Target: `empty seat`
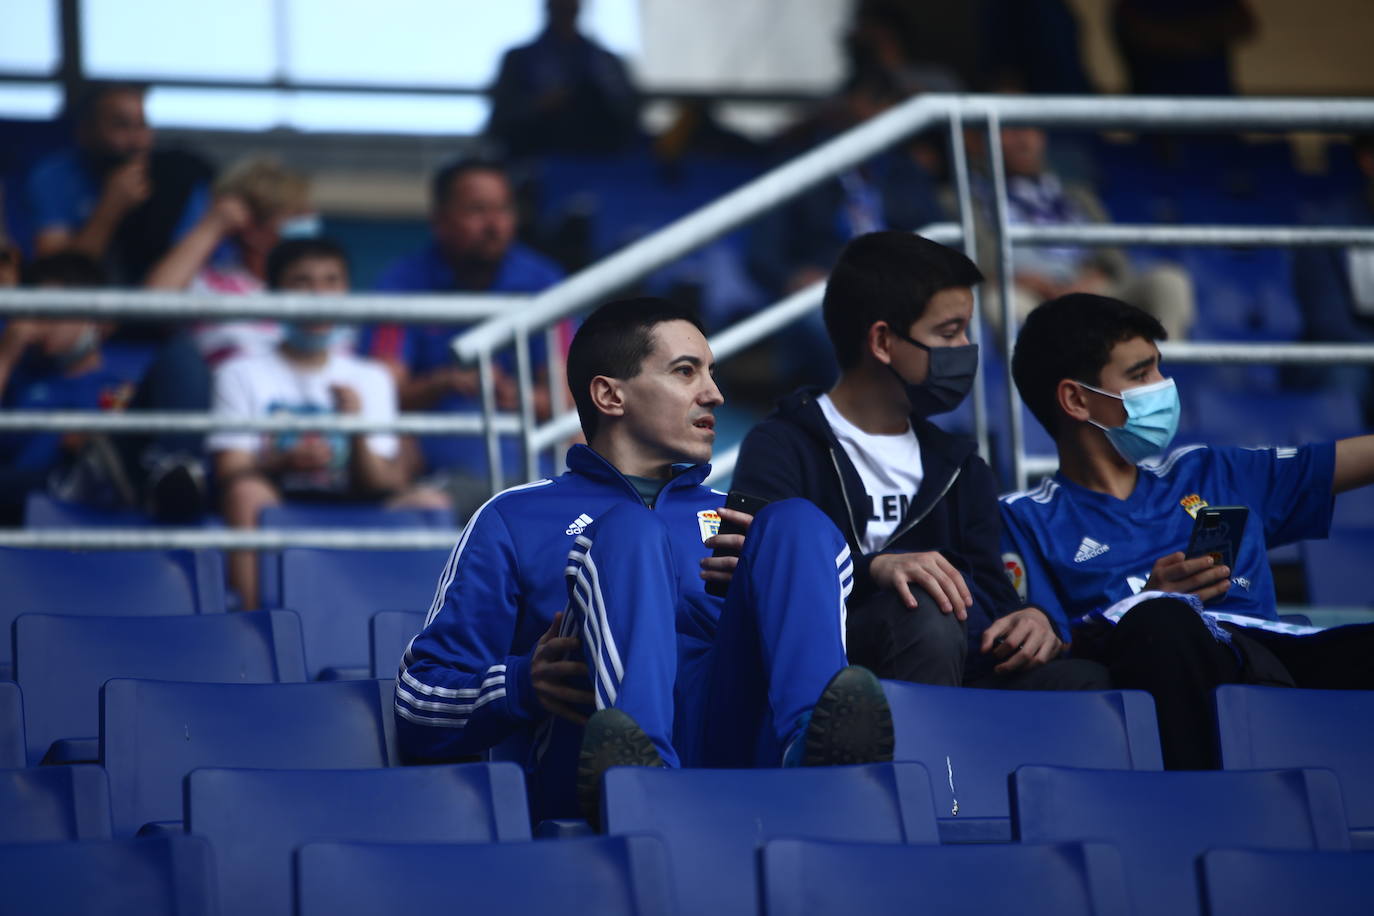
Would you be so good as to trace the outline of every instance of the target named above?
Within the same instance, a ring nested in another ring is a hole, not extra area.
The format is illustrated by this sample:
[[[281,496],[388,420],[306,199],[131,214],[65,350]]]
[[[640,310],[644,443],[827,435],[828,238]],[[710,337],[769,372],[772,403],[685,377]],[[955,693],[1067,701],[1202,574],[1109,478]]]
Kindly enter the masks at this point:
[[[1331,771],[1298,769],[1237,772],[1193,771],[1141,772],[1026,766],[1017,770],[1012,780],[1014,824],[1021,842],[1109,842],[1119,849],[1137,916],[1184,916],[1200,912],[1195,866],[1197,857],[1209,848],[1241,846],[1274,849],[1349,849],[1349,842],[1337,779]]]
[[[149,515],[133,509],[103,509],[59,500],[40,492],[31,492],[25,497],[24,524],[26,528],[67,528],[92,527],[144,528],[153,527],[154,523]]]
[[[220,878],[220,916],[291,916],[293,903],[292,852],[305,842],[318,840],[437,843],[530,840],[530,826],[523,771],[510,763],[355,770],[297,770],[197,769],[186,778],[186,829],[211,841]]]
[[[123,916],[210,916],[215,913],[213,864],[208,844],[198,838],[185,836],[6,845],[0,859],[0,914],[12,916],[47,913]]]
[[[1374,583],[1362,574],[1374,554],[1374,528],[1332,530],[1329,538],[1301,542],[1301,550],[1309,602],[1315,605],[1338,606],[1374,606]]]
[[[259,516],[259,526],[263,528],[343,528],[347,527],[401,529],[412,528],[430,528],[447,529],[457,527],[452,511],[447,509],[387,508],[377,503],[354,503],[348,504],[297,502],[287,502],[277,506],[264,507]]]
[[[419,611],[383,611],[373,615],[370,623],[371,677],[395,677],[403,654],[416,634],[422,629],[426,614]]]
[[[1324,916],[1367,916],[1374,907],[1374,852],[1228,850],[1211,850],[1202,856],[1201,867],[1204,901],[1209,916],[1284,916],[1301,913],[1318,913]]]
[[[422,844],[310,843],[297,852],[298,916],[411,916],[420,912],[505,913],[563,913],[594,912],[602,916],[633,916],[677,913],[671,904],[671,885],[663,844],[652,836],[635,836],[498,844]]]
[[[114,678],[101,691],[100,758],[110,777],[115,834],[128,836],[150,821],[180,821],[182,817],[182,779],[196,767],[257,767],[303,769],[353,769],[390,766],[398,762],[392,706],[393,680],[287,684],[223,684]]]
[[[1215,691],[1221,762],[1224,769],[1233,770],[1290,767],[1318,767],[1332,769],[1340,780],[1348,824],[1355,847],[1374,849],[1374,706],[1374,691],[1310,690],[1226,684]]]
[[[1008,777],[1019,765],[1038,764],[1104,769],[1161,770],[1162,762],[1154,705],[1148,694],[1138,691],[1022,691],[976,690],[887,681],[883,685],[893,712],[896,741],[894,759],[921,762],[932,776],[932,787],[943,842],[1006,842],[1011,836]]]
[[[854,913],[866,916],[906,916],[913,913],[1014,913],[1023,916],[1089,916],[1130,912],[1119,854],[1106,844],[989,844],[974,846],[910,846],[824,842],[808,840],[782,839],[767,842],[762,854],[763,913],[767,916],[807,916],[824,913]]]
[[[0,680],[0,768],[22,767],[26,765],[25,726],[23,712],[22,692],[16,683],[6,680]]]
[[[774,838],[793,837],[885,843],[938,843],[927,771],[918,763],[890,763],[865,766],[735,770],[616,767],[604,774],[603,823],[608,834],[658,833],[667,845],[681,912],[749,916],[757,912],[757,852],[762,843]]]
[[[0,843],[54,841],[68,841],[111,838],[111,806],[107,776],[99,766],[75,765],[56,767],[38,767],[0,771]]]
[[[448,550],[391,551],[307,549],[286,549],[281,556],[281,605],[300,613],[304,632],[308,673],[311,677],[330,676],[367,677],[370,667],[369,626],[372,615],[385,610],[427,611],[431,605],[440,575],[450,554]],[[394,677],[394,668],[384,676]]]
[[[25,694],[29,765],[36,765],[58,739],[85,738],[88,750],[82,745],[64,747],[50,762],[95,761],[99,723],[98,694],[100,686],[111,677],[137,677],[170,680],[257,683],[304,680],[305,671],[299,619],[289,611],[160,617],[80,617],[49,615],[22,615],[13,626],[17,679]]]

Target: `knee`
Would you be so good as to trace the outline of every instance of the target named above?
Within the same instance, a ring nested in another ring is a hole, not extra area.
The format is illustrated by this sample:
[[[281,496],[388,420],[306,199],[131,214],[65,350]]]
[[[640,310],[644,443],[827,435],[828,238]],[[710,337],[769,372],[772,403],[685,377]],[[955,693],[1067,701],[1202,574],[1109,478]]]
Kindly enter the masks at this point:
[[[256,474],[237,477],[224,489],[222,499],[224,516],[232,527],[255,527],[259,514],[264,507],[280,505],[280,497],[275,487],[266,479]]]
[[[918,604],[914,609],[908,607],[895,592],[885,591],[879,606],[883,610],[894,642],[901,644],[921,644],[927,653],[944,658],[963,658],[967,651],[967,625],[953,614],[944,613],[935,599],[924,589],[912,583],[909,587]]]
[[[1116,625],[1112,634],[1113,642],[1127,643],[1137,650],[1152,648],[1164,653],[1172,653],[1185,646],[1197,644],[1201,641],[1212,641],[1213,637],[1193,607],[1186,602],[1175,598],[1157,598],[1137,604]]]

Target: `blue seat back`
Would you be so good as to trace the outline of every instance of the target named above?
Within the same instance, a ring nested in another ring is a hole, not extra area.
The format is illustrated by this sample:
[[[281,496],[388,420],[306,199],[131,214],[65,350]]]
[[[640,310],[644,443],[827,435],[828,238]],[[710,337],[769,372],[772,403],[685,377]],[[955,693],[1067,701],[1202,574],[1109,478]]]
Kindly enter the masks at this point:
[[[25,726],[23,710],[22,692],[16,683],[6,680],[0,680],[0,768],[10,768],[26,766],[25,740]]]
[[[22,615],[13,626],[17,680],[25,694],[29,766],[38,764],[54,740],[97,736],[99,727],[98,694],[100,686],[111,677],[136,677],[170,680],[255,683],[304,681],[305,669],[299,620],[289,611],[158,617],[80,617],[49,615]]]
[[[1017,770],[1012,780],[1014,823],[1021,842],[1108,842],[1117,846],[1126,870],[1128,888],[1139,916],[1185,916],[1199,912],[1195,859],[1208,848],[1235,846],[1278,849],[1349,849],[1349,842],[1336,775],[1327,770],[1300,769],[1235,772],[1195,771],[1141,772],[1026,766]]]
[[[349,527],[399,529],[420,528],[456,528],[456,521],[450,509],[391,509],[375,503],[341,504],[329,503],[287,502],[280,505],[265,507],[259,515],[259,526],[263,528],[338,528]]]
[[[0,770],[0,825],[0,843],[108,839],[112,836],[110,797],[106,774],[99,766],[77,765]]]
[[[353,769],[390,766],[399,762],[392,711],[394,685],[392,680],[286,684],[223,684],[114,678],[101,689],[100,758],[110,777],[115,835],[130,835],[146,822],[182,819],[182,779],[197,767],[253,767],[307,769]]]
[[[1316,605],[1339,606],[1374,606],[1374,585],[1363,573],[1374,556],[1374,528],[1331,530],[1329,538],[1302,542],[1301,549],[1309,603]]]
[[[613,768],[605,774],[602,821],[608,834],[658,833],[666,842],[682,912],[749,916],[757,911],[757,853],[761,844],[772,838],[795,837],[886,843],[938,843],[927,773],[918,763],[890,763],[865,766],[738,770],[635,768]]]
[[[1118,851],[1106,844],[997,844],[942,846],[909,846],[823,842],[780,838],[767,843],[761,859],[764,916],[808,916],[819,913],[860,913],[866,916],[906,916],[913,913],[1015,913],[1024,916],[1089,916],[1130,912]]]
[[[883,685],[892,710],[896,741],[894,759],[921,762],[929,772],[944,842],[1006,842],[1011,836],[1008,778],[1019,765],[1038,764],[1106,769],[1161,770],[1162,761],[1153,700],[1142,691],[1018,691],[974,690],[888,681]]]
[[[412,640],[423,627],[426,613],[418,611],[383,611],[373,615],[370,624],[371,667],[372,677],[395,677],[401,658]]]
[[[0,857],[0,912],[7,914],[107,914],[111,916],[213,916],[216,912],[214,896],[215,880],[209,847],[204,840],[186,835],[152,838],[9,844]]]
[[[394,551],[305,549],[286,549],[281,556],[281,605],[300,614],[305,638],[307,669],[312,678],[331,668],[353,669],[357,676],[366,676],[370,668],[369,627],[373,614],[386,610],[428,611],[449,554],[447,550]],[[394,670],[384,676],[394,677]]]
[[[1293,767],[1318,767],[1333,770],[1340,781],[1347,820],[1358,846],[1374,848],[1374,691],[1312,690],[1223,684],[1215,693],[1221,761],[1223,769],[1236,770]]]
[[[59,500],[40,492],[31,492],[25,497],[24,528],[33,529],[92,527],[149,528],[156,526],[150,516],[133,509],[104,509]]]
[[[293,903],[292,852],[305,842],[318,840],[439,843],[475,842],[479,843],[531,839],[523,770],[513,764],[477,764],[350,770],[291,770],[197,769],[186,778],[186,831],[207,838],[214,849],[220,884],[220,916],[291,916]]]
[[[1203,855],[1200,866],[1206,910],[1209,916],[1259,916],[1263,914],[1318,913],[1328,916],[1366,916],[1374,906],[1374,852],[1226,850],[1211,850]]]
[[[298,916],[375,916],[382,913],[553,913],[595,912],[601,916],[647,916],[651,914],[673,914],[671,883],[664,847],[655,837],[637,836],[494,844],[412,844],[310,843],[297,852]]]

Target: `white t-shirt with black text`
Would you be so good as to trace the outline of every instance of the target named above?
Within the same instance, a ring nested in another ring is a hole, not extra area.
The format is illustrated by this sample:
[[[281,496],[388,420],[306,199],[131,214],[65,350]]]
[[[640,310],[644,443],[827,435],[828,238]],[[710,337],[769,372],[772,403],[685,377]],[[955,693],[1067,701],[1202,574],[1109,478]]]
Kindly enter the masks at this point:
[[[827,394],[822,394],[817,400],[832,430],[856,469],[870,497],[869,518],[861,546],[865,554],[875,553],[884,547],[903,519],[923,479],[923,468],[918,440],[909,425],[905,432],[893,435],[878,435],[867,433],[845,419]]]

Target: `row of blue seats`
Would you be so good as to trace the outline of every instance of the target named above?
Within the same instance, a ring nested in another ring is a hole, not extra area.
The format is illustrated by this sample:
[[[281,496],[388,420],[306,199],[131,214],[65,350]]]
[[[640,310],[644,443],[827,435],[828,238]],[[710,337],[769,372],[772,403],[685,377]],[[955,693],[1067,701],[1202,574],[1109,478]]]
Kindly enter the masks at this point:
[[[758,913],[1018,912],[1188,916],[1240,912],[1218,904],[1249,902],[1247,913],[1364,913],[1374,886],[1374,852],[1351,852],[1337,782],[1329,770],[1290,769],[1225,772],[1138,772],[1023,765],[1010,775],[1014,842],[973,846],[940,846],[928,771],[914,763],[788,770],[671,770],[623,767],[607,772],[602,791],[607,838],[530,841],[521,772],[509,762],[395,769],[319,770],[196,769],[185,779],[186,831],[115,842],[91,829],[78,846],[66,833],[44,838],[84,888],[103,884],[108,896],[132,893],[125,872],[80,868],[81,856],[102,849],[116,858],[173,850],[206,906],[182,911],[269,916],[314,913],[412,913],[430,901],[524,912],[541,902],[565,912],[684,913],[749,916]],[[0,844],[0,880],[11,902],[47,903],[25,912],[118,912],[104,906],[52,907],[72,887],[43,865],[44,851],[25,837],[26,846]],[[19,800],[6,809],[74,807],[67,797],[98,800],[105,787],[99,767],[0,771],[0,791]],[[1236,887],[1213,876],[1228,871],[1246,878]],[[1257,851],[1307,851],[1291,860]]]
[[[147,822],[182,820],[181,780],[192,769],[205,766],[318,768],[391,767],[401,762],[395,742],[391,680],[248,684],[150,680],[119,677],[109,679],[87,703],[97,703],[98,737],[92,757],[106,769],[114,787],[114,831],[130,836]],[[1152,700],[1139,691],[1065,692],[989,691],[884,682],[896,725],[895,760],[921,763],[938,776],[932,789],[939,814],[940,837],[947,842],[998,842],[1011,837],[1006,778],[1016,767],[1033,764],[1141,771],[1160,770],[1161,756]],[[1352,842],[1374,850],[1374,735],[1360,724],[1374,720],[1374,692],[1300,690],[1227,685],[1215,691],[1219,747],[1224,768],[1236,770],[1271,767],[1326,767],[1341,780]],[[0,764],[21,768],[43,750],[43,740],[25,740],[24,706],[41,707],[44,700],[0,681]],[[92,706],[67,711],[91,715]]]

